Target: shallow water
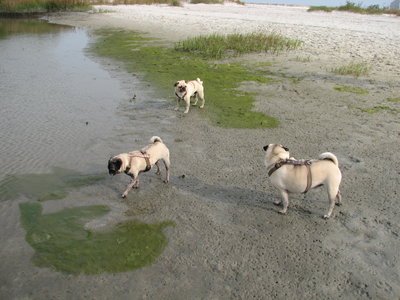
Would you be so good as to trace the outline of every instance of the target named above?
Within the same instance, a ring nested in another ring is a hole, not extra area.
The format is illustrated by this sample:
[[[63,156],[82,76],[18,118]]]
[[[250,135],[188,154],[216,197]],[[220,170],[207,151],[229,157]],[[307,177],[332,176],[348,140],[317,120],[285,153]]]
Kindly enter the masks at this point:
[[[175,224],[169,221],[163,225],[145,224],[126,216],[127,206],[119,202],[120,196],[126,185],[127,175],[108,177],[107,162],[110,156],[140,148],[146,145],[152,135],[161,135],[164,141],[168,140],[166,131],[159,132],[173,117],[168,109],[162,116],[152,111],[166,105],[166,100],[152,98],[149,88],[135,76],[128,74],[119,66],[105,59],[91,56],[86,50],[93,38],[82,29],[48,23],[44,20],[10,19],[0,19],[0,136],[0,169],[0,240],[0,244],[13,249],[13,241],[19,242],[18,251],[0,249],[0,261],[6,261],[15,266],[23,249],[31,252],[31,246],[36,251],[31,260],[36,266],[47,267],[70,274],[109,272],[117,273],[151,264],[163,250],[167,242],[162,230]],[[111,259],[112,255],[95,256],[97,247],[108,253],[107,247],[116,248],[113,243],[105,241],[105,236],[114,242],[117,233],[121,235],[118,250],[122,263],[118,266]],[[32,205],[44,211],[36,221],[30,217],[24,219],[24,208]],[[143,249],[136,249],[135,260],[129,265],[124,264],[126,257],[132,255],[132,247],[121,240],[144,245]],[[97,207],[108,208],[91,220],[83,218],[79,213],[82,209],[89,212],[96,211]],[[79,257],[87,256],[83,265],[77,259],[72,262],[68,255],[59,261],[61,253],[68,254],[71,250]],[[83,248],[76,247],[77,239],[71,233],[82,232],[89,235],[82,240]],[[29,234],[32,226],[38,229],[46,238],[36,240],[37,234]],[[55,245],[57,255],[43,260],[37,259],[47,255]],[[133,222],[136,229],[134,236],[123,228]],[[95,261],[99,264],[92,270],[84,269]],[[9,272],[0,267],[0,277]],[[40,223],[41,218],[56,221]],[[149,233],[155,234],[152,239],[148,240]],[[99,233],[107,227],[107,234]],[[154,185],[149,183],[145,190]],[[20,231],[22,225],[25,231]]]
[[[0,103],[1,134],[0,147],[2,154],[0,158],[0,167],[3,171],[0,176],[7,174],[48,173],[54,167],[61,167],[87,173],[106,171],[105,164],[94,157],[103,148],[99,141],[113,136],[114,127],[118,122],[116,111],[120,101],[129,97],[121,87],[118,80],[114,78],[97,63],[85,56],[84,50],[89,40],[88,34],[83,29],[47,23],[43,20],[7,20],[0,20],[0,88],[1,92]]]

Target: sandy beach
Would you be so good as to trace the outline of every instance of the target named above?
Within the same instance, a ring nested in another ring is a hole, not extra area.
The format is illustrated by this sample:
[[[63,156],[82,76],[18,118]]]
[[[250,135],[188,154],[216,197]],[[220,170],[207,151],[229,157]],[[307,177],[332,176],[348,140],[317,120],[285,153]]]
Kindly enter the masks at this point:
[[[274,62],[268,67],[271,72],[285,74],[285,78],[266,84],[244,82],[240,90],[256,93],[256,110],[280,119],[280,127],[273,129],[224,129],[210,125],[198,108],[192,107],[188,114],[173,111],[175,103],[172,81],[170,93],[151,112],[153,117],[139,116],[121,129],[111,149],[119,154],[119,149],[145,146],[147,139],[135,144],[132,136],[124,135],[135,130],[144,136],[160,135],[171,151],[171,179],[169,185],[162,184],[152,171],[142,175],[142,187],[131,192],[124,201],[119,196],[129,179],[123,174],[103,184],[86,188],[86,194],[91,196],[86,205],[96,204],[96,196],[115,210],[105,222],[111,223],[134,216],[144,222],[174,220],[178,226],[165,229],[169,244],[153,265],[129,272],[110,274],[72,276],[33,266],[29,260],[33,252],[23,240],[13,242],[24,247],[24,256],[19,266],[13,269],[11,261],[5,263],[12,272],[1,293],[11,299],[400,299],[400,238],[399,194],[400,124],[400,18],[387,15],[361,15],[339,12],[307,12],[307,6],[245,5],[196,5],[185,3],[183,7],[171,7],[164,5],[138,6],[95,6],[111,13],[59,13],[47,17],[50,22],[86,28],[89,32],[102,27],[131,29],[172,43],[194,36],[217,33],[275,32],[304,42],[301,49],[280,55],[252,54],[230,60],[247,64],[258,62]],[[332,217],[327,220],[321,218],[328,208],[325,188],[314,189],[303,195],[292,195],[288,213],[284,217],[273,203],[279,195],[269,181],[264,162],[263,145],[279,143],[288,147],[295,158],[311,159],[326,151],[334,153],[338,158],[343,177],[341,188],[343,205],[334,209]],[[354,61],[366,61],[371,67],[370,75],[358,77],[332,73],[331,69]],[[102,58],[96,58],[122,82],[127,75],[119,63]],[[337,86],[362,88],[369,93],[365,95],[333,90]],[[23,238],[24,230],[17,224],[15,231]],[[374,114],[360,110],[378,108]],[[207,107],[207,86],[212,82],[204,82]],[[291,77],[302,78],[298,82],[292,83]],[[150,93],[143,88],[136,95]],[[100,224],[92,223],[87,226],[94,229]],[[109,157],[98,157],[106,164]],[[53,210],[49,202],[47,211]],[[118,113],[127,116],[129,111]]]

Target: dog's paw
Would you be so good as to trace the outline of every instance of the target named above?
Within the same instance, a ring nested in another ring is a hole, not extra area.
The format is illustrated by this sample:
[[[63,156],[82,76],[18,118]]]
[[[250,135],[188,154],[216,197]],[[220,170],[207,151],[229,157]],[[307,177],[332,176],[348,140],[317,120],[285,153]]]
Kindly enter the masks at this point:
[[[282,210],[278,212],[279,214],[284,215],[285,215],[287,211],[283,210]]]
[[[277,201],[273,202],[273,204],[277,205],[281,205],[282,201]]]
[[[167,183],[169,182],[169,180],[165,180],[162,182]]]
[[[204,105],[201,105],[200,107],[201,109],[204,108]]]
[[[176,111],[180,108],[175,108],[174,111]]]
[[[330,217],[330,215],[325,215],[321,218],[325,219],[329,219]]]
[[[188,113],[188,110],[183,112],[186,113],[184,114]]]
[[[121,195],[121,198],[126,198],[127,194],[126,195],[125,193]]]

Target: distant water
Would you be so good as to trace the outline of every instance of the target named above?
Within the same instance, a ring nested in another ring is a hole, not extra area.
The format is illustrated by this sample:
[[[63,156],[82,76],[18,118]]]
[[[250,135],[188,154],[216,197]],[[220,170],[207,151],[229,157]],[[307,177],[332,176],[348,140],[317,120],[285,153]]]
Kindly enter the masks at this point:
[[[106,161],[98,160],[109,154],[104,154],[104,144],[114,135],[113,128],[118,121],[115,117],[118,103],[128,97],[117,80],[113,78],[95,62],[83,54],[90,38],[84,30],[72,27],[50,24],[43,20],[9,19],[0,19],[0,170],[0,179],[6,174],[47,173],[54,167],[61,167],[82,172],[106,171]]]

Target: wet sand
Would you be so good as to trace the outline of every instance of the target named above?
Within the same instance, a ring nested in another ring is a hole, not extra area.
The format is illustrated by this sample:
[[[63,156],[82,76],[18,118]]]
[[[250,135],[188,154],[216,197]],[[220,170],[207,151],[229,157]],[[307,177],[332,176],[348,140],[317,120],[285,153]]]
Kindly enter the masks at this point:
[[[117,12],[104,14],[75,13],[54,15],[49,18],[51,22],[85,27],[89,30],[106,26],[147,31],[148,35],[175,41],[200,34],[274,30],[285,36],[304,40],[303,49],[284,55],[255,54],[235,59],[243,63],[274,62],[269,70],[286,75],[286,79],[269,84],[245,83],[243,90],[257,93],[256,110],[278,118],[282,124],[277,129],[224,129],[211,126],[198,108],[192,107],[188,114],[173,111],[175,104],[172,85],[170,95],[150,101],[151,107],[142,115],[135,107],[135,120],[129,120],[129,103],[122,107],[117,116],[127,118],[126,126],[118,128],[114,143],[109,148],[114,154],[143,147],[152,134],[161,136],[171,151],[171,181],[166,185],[151,171],[142,175],[140,189],[132,191],[126,200],[120,200],[119,196],[129,180],[123,175],[73,193],[65,200],[68,206],[80,204],[108,204],[114,212],[105,219],[86,225],[94,229],[132,216],[148,223],[174,219],[178,227],[165,230],[170,244],[152,266],[126,273],[70,276],[33,266],[29,259],[34,251],[23,241],[24,231],[19,224],[9,230],[16,233],[12,249],[23,249],[4,265],[12,274],[4,281],[1,293],[11,299],[251,299],[364,299],[398,299],[400,262],[398,258],[399,240],[399,139],[400,129],[399,114],[390,112],[400,109],[400,101],[389,101],[400,96],[399,74],[400,18],[388,16],[364,16],[345,13],[306,13],[306,7],[259,5],[186,5],[182,8],[159,6],[115,6],[103,7]],[[291,204],[287,216],[278,215],[280,208],[272,205],[279,195],[269,183],[264,163],[262,147],[269,143],[280,143],[288,147],[295,158],[314,158],[327,150],[337,155],[343,176],[341,187],[343,205],[335,208],[330,220],[320,218],[327,210],[327,197],[324,188],[309,191],[306,195],[291,195]],[[330,68],[361,58],[372,65],[370,75],[357,78],[330,73]],[[108,67],[104,58],[98,60],[122,82],[125,75],[117,61]],[[370,92],[366,95],[334,91],[335,86],[358,87]],[[145,100],[151,92],[143,87],[134,92]],[[370,114],[354,107],[370,109],[377,107],[390,107]],[[60,204],[49,203],[45,209],[50,211]],[[294,84],[290,77],[303,78]],[[211,82],[204,82],[207,107],[207,85]],[[9,202],[10,210],[19,205]],[[106,163],[108,157],[98,157]]]

